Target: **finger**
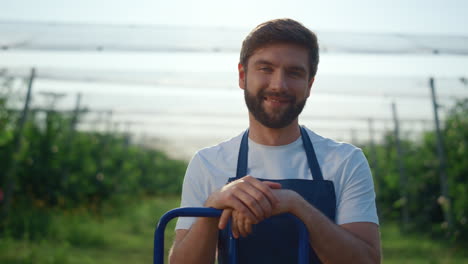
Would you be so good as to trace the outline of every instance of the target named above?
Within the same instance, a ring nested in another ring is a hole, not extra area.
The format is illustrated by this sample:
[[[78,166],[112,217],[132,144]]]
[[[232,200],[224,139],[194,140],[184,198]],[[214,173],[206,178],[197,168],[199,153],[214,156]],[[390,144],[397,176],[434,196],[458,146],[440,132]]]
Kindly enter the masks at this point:
[[[234,197],[230,199],[228,203],[228,206],[233,208],[240,213],[242,213],[244,216],[245,217],[251,220],[252,222],[257,223],[259,220],[251,210],[240,200],[237,197],[233,196]]]
[[[241,215],[237,216],[239,217],[236,217],[236,225],[240,234],[242,237],[246,237],[247,236],[247,232],[246,232],[244,223],[243,219]]]
[[[267,197],[269,201],[272,205],[278,203],[279,201],[273,193],[271,189],[268,184],[267,184],[252,177],[247,176],[246,178],[246,182],[250,183],[252,186],[260,191]],[[274,186],[279,186],[271,182],[267,182],[270,184]]]
[[[244,222],[244,228],[246,235],[246,236],[250,234],[251,232],[252,234],[252,223],[248,220],[246,219]]]
[[[234,194],[234,196],[238,198],[255,216],[258,221],[259,221],[265,218],[265,213],[260,203],[264,195],[257,191],[251,186],[248,185],[250,184],[245,184],[243,188],[239,188]]]
[[[267,184],[270,188],[275,189],[281,189],[282,187],[282,185],[280,183],[267,181],[263,181],[263,183]]]
[[[236,211],[233,215],[233,217],[231,223],[231,227],[232,231],[231,229],[234,238],[238,239],[239,237],[239,232],[238,227],[236,221],[236,216],[235,218],[236,213]]]
[[[247,237],[248,235],[252,233],[252,229],[253,223],[249,220],[245,218],[241,218],[243,217],[241,215],[238,222],[239,230],[241,230],[241,233],[243,237]],[[241,227],[243,228],[240,228]]]
[[[232,214],[232,209],[224,209],[221,216],[219,220],[218,228],[221,230],[223,230],[227,225],[230,218]]]
[[[260,220],[262,220],[271,216],[272,212],[273,206],[266,196],[262,193],[264,192],[260,192],[256,189],[247,189],[246,191],[251,193],[249,193],[256,201],[256,202],[260,207],[262,211],[262,215]]]
[[[253,227],[252,229],[253,224],[249,219],[244,217],[242,214],[237,211],[233,211],[232,214],[232,224],[233,224],[232,228],[233,236],[237,238],[241,236],[243,237],[247,237],[251,232],[252,234]]]
[[[282,186],[279,183],[269,182],[266,184],[252,177],[247,176],[241,188],[251,195],[256,200],[258,205],[261,207],[262,211],[261,220],[270,217],[272,214],[272,210],[273,206],[277,204],[279,201],[275,203],[273,199],[268,197],[267,195],[271,195],[275,199],[277,199],[271,188],[267,185],[269,184],[273,187],[277,188]],[[256,217],[259,217],[258,213]]]

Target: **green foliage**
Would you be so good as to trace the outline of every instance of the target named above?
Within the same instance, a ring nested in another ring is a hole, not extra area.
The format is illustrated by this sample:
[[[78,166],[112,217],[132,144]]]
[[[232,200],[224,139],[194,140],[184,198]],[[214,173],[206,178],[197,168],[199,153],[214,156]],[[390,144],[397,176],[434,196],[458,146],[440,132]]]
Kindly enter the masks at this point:
[[[408,209],[410,219],[406,230],[420,231],[455,241],[466,240],[468,236],[468,144],[468,98],[460,101],[448,113],[444,124],[442,133],[446,159],[445,169],[448,180],[449,190],[449,199],[441,196],[440,163],[437,151],[436,132],[427,132],[421,136],[421,140],[416,142],[403,139],[399,139],[403,152],[402,157],[398,157],[395,145],[395,137],[391,134],[387,134],[382,144],[375,146],[373,151],[370,146],[365,146],[364,150],[370,159],[376,158],[378,165],[372,167],[377,188],[377,202],[381,219],[392,220],[401,220],[401,208],[406,205]],[[443,211],[450,210],[453,220],[453,230],[448,230]],[[400,173],[398,165],[398,161],[402,162],[404,175],[408,178],[406,184],[400,184]],[[402,188],[407,190],[407,200],[402,198]]]
[[[15,237],[26,237],[35,241],[51,231],[50,216],[52,208],[71,213],[84,208],[99,215],[103,203],[108,201],[118,206],[127,199],[149,195],[159,195],[180,194],[183,176],[186,168],[186,162],[169,159],[163,152],[129,144],[128,136],[109,133],[74,131],[71,128],[72,115],[54,111],[40,112],[31,111],[28,119],[23,128],[21,135],[22,143],[19,149],[14,141],[18,134],[17,115],[7,109],[7,99],[0,96],[0,191],[4,197],[9,189],[9,178],[12,182],[12,193],[8,212],[5,217],[0,217],[0,232],[6,232]],[[70,243],[101,243],[98,237],[80,237],[85,227],[76,222],[76,228],[70,231]],[[5,199],[0,198],[0,208],[4,209]]]
[[[170,209],[178,206],[180,202],[179,197],[158,197],[129,202],[118,209],[106,203],[103,206],[102,213],[100,217],[85,211],[76,212],[72,214],[66,214],[62,211],[57,210],[52,213],[51,220],[54,232],[42,240],[38,241],[32,241],[25,239],[13,239],[9,237],[0,237],[0,263],[70,264],[91,264],[152,263],[153,238],[155,225],[162,214]],[[444,263],[449,264],[468,263],[468,254],[462,245],[453,245],[435,240],[429,235],[411,235],[398,233],[398,225],[388,221],[382,224],[381,231],[384,264],[401,263]],[[85,228],[81,229],[82,236],[89,238],[100,236],[104,238],[98,243],[71,243],[69,233],[78,222]],[[165,249],[166,255],[173,239],[175,221],[171,221],[166,229]]]
[[[388,264],[398,263],[399,264],[420,264],[459,263],[468,263],[468,257],[464,245],[455,245],[448,243],[435,240],[428,234],[411,234],[399,232],[399,228],[398,225],[392,222],[385,222],[381,228],[381,232],[383,259],[383,263]]]
[[[468,99],[460,101],[451,111],[444,130],[445,146],[448,161],[447,172],[449,176],[449,183],[450,187],[449,194],[452,201],[452,206],[455,229],[455,235],[459,238],[468,238],[468,183],[467,179],[468,175]]]
[[[98,263],[102,264],[129,263],[151,263],[152,259],[153,240],[154,230],[159,217],[165,212],[180,205],[179,197],[166,197],[152,198],[144,197],[137,200],[129,200],[123,205],[117,208],[110,202],[103,202],[100,216],[86,210],[76,210],[72,212],[61,210],[49,210],[51,226],[48,234],[40,239],[32,241],[26,238],[15,239],[10,236],[0,236],[0,263],[23,263],[50,264]],[[166,229],[166,255],[173,239],[175,221],[171,221]]]

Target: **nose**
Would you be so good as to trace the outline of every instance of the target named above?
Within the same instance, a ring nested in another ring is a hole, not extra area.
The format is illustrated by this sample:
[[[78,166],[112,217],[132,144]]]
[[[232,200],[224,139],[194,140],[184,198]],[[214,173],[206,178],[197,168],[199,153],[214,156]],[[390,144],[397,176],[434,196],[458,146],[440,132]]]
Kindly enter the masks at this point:
[[[280,92],[288,90],[288,84],[286,75],[283,71],[277,70],[279,71],[275,71],[271,78],[270,83],[270,87],[272,91]]]

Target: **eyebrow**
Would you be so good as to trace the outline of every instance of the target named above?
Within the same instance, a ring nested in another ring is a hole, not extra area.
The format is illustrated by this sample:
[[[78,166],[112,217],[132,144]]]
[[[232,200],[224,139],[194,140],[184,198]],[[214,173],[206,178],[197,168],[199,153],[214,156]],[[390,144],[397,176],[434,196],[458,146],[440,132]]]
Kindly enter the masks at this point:
[[[266,65],[273,66],[275,65],[271,62],[266,60],[261,59],[259,60],[254,62],[255,67],[256,66],[261,65]],[[291,66],[286,68],[289,70],[295,71],[299,71],[305,73],[308,71],[302,66]]]
[[[293,67],[288,67],[289,70],[302,72],[305,73],[307,72],[305,68],[301,66],[291,66]]]
[[[254,65],[272,65],[274,64],[269,61],[265,60],[258,60],[256,61],[255,61]]]

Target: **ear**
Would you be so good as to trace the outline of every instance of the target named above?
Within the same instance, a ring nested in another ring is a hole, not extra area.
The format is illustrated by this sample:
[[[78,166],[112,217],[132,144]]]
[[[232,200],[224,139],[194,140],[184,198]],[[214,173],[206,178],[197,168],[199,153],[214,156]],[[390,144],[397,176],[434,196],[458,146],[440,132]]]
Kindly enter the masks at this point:
[[[315,77],[314,77],[310,79],[308,83],[308,87],[306,97],[308,98],[310,95],[311,88],[315,80]]]
[[[239,86],[241,89],[245,89],[245,75],[246,75],[244,66],[240,63],[238,65]]]

